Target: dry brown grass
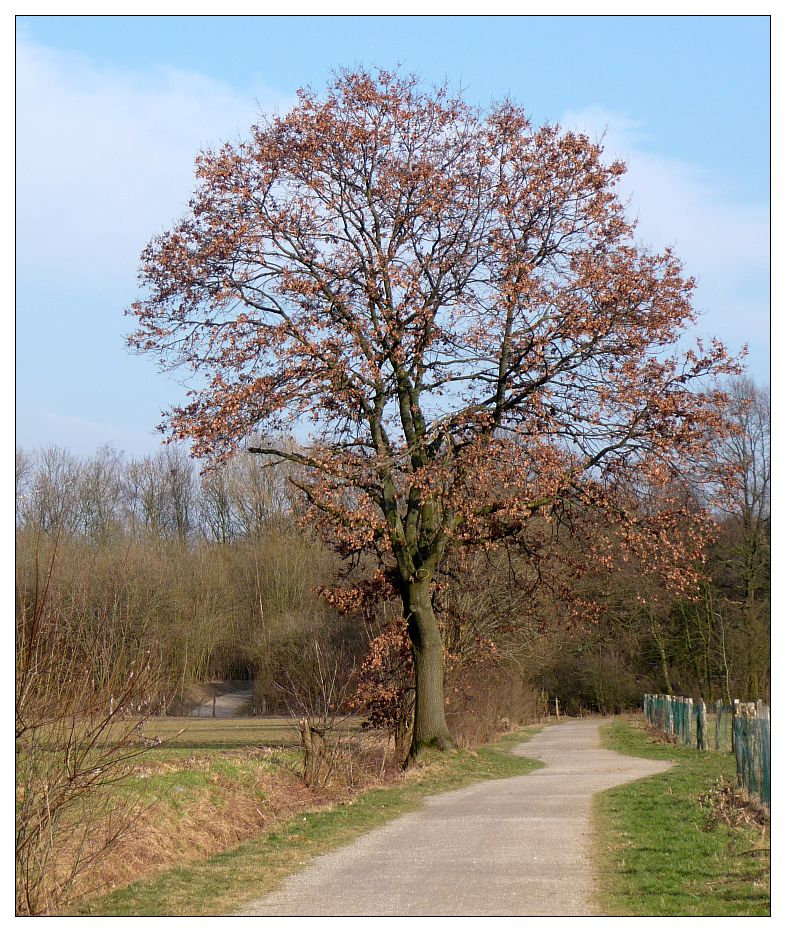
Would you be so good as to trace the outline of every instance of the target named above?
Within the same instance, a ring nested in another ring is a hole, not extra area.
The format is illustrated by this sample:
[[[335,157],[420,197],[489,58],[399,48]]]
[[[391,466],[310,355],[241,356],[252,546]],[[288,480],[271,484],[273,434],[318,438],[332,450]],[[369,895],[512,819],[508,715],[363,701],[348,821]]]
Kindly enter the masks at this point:
[[[139,880],[148,879],[172,867],[184,867],[231,848],[263,832],[274,831],[300,813],[320,811],[347,801],[365,789],[402,779],[400,772],[392,766],[392,755],[385,753],[384,739],[375,733],[354,736],[351,755],[345,753],[330,785],[318,789],[307,787],[298,773],[298,755],[273,748],[250,747],[210,753],[200,749],[191,754],[147,758],[136,767],[131,782],[136,793],[138,783],[156,783],[158,788],[150,792],[133,825],[108,851],[88,877],[84,877],[69,897],[66,910],[87,897],[97,896]],[[66,844],[57,855],[66,864],[74,853]],[[118,806],[125,806],[129,799],[119,791]]]
[[[764,834],[769,828],[770,820],[769,810],[734,782],[720,777],[708,792],[699,797],[701,803],[711,810],[713,822],[735,827],[743,826],[756,827]]]
[[[492,741],[500,735],[516,727],[537,723],[541,720],[542,710],[538,695],[515,671],[488,663],[460,671],[448,685],[446,717],[452,733],[458,745],[463,748],[472,748]]]
[[[135,765],[129,782],[117,789],[116,811],[121,812],[134,805],[138,811],[132,827],[106,852],[93,871],[76,885],[62,910],[68,911],[81,902],[138,881],[148,880],[174,867],[187,867],[262,834],[276,831],[301,813],[325,811],[354,798],[367,789],[436,775],[450,764],[441,758],[425,761],[403,774],[386,737],[381,732],[359,731],[356,718],[344,727],[330,780],[326,786],[307,786],[302,778],[302,755],[296,748],[296,723],[285,719],[162,719],[148,721],[145,734],[163,736],[165,743],[146,752]],[[510,726],[490,707],[476,719],[474,729],[485,736],[506,731]],[[468,724],[462,743],[470,744],[471,716],[468,711],[461,717]],[[66,865],[74,852],[66,845],[57,854]]]

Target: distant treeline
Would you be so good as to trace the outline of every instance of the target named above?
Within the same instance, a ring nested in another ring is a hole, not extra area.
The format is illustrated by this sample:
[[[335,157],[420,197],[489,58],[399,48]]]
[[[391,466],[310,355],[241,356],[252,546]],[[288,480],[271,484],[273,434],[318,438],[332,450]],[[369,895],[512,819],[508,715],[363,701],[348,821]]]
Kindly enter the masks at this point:
[[[170,446],[153,456],[129,460],[108,447],[83,460],[58,447],[32,452],[17,450],[17,608],[32,604],[47,583],[49,602],[68,612],[92,619],[94,639],[143,646],[161,653],[170,681],[184,689],[199,680],[257,678],[270,703],[276,697],[275,681],[303,655],[303,645],[316,631],[353,644],[355,627],[343,623],[318,595],[317,589],[332,578],[337,560],[327,548],[298,527],[284,474],[278,467],[263,469],[253,457],[239,458],[220,472],[200,478],[196,464],[181,450]]]
[[[259,703],[269,710],[285,710],[284,684],[294,681],[315,638],[340,656],[345,676],[357,676],[371,643],[398,612],[394,604],[381,605],[379,615],[341,615],[319,596],[320,589],[334,585],[343,567],[339,557],[298,520],[302,504],[284,466],[267,464],[242,452],[224,467],[203,475],[182,449],[170,445],[154,455],[130,459],[108,447],[85,459],[58,448],[17,451],[17,614],[28,612],[46,585],[47,599],[65,613],[77,613],[98,643],[154,649],[179,691],[204,678],[255,678]],[[482,701],[483,684],[501,681],[488,673],[490,664],[538,695],[558,696],[563,708],[611,711],[636,705],[642,692],[684,693],[711,698],[769,697],[769,402],[767,393],[741,378],[734,388],[739,435],[717,452],[743,475],[737,496],[718,517],[718,536],[705,555],[704,580],[691,599],[671,597],[646,566],[620,560],[612,567],[585,570],[576,593],[601,608],[594,621],[582,623],[556,590],[517,588],[528,573],[526,549],[474,558],[469,566],[445,567],[448,585],[437,599],[456,693],[469,703]],[[566,526],[553,553],[566,565],[580,546]]]

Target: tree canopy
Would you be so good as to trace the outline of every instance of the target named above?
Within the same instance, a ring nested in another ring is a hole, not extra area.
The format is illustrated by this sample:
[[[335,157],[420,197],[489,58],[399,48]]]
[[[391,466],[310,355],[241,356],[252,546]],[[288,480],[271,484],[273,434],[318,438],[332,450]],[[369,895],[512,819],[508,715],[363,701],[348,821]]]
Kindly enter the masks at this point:
[[[186,215],[171,231],[155,238],[143,253],[134,347],[206,378],[166,420],[171,437],[191,439],[194,453],[219,463],[251,437],[311,430],[299,444],[256,443],[250,450],[295,462],[314,516],[343,554],[374,553],[382,570],[374,583],[400,595],[415,660],[417,695],[413,748],[450,742],[442,711],[440,634],[431,602],[444,555],[457,546],[488,546],[517,537],[532,518],[548,518],[568,500],[613,511],[624,523],[627,509],[615,490],[637,483],[660,489],[657,508],[629,519],[628,541],[643,527],[665,541],[684,503],[668,492],[672,481],[725,430],[723,394],[707,380],[736,368],[719,342],[685,348],[684,334],[696,319],[690,298],[694,284],[670,249],[655,253],[639,245],[616,189],[625,165],[605,162],[601,146],[551,124],[534,128],[520,107],[506,100],[482,112],[445,87],[428,90],[411,75],[341,71],[323,96],[304,89],[288,114],[259,121],[247,140],[198,155],[196,190]]]

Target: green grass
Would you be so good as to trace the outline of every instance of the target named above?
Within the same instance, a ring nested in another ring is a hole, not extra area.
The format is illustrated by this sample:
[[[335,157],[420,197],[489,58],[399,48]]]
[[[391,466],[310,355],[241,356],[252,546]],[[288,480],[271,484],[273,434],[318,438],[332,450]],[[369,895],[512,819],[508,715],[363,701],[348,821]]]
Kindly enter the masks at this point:
[[[266,834],[186,868],[170,870],[150,881],[135,883],[84,904],[75,911],[75,915],[112,916],[140,916],[225,915],[242,908],[243,904],[267,894],[289,874],[300,869],[317,855],[349,842],[389,820],[419,807],[427,796],[456,789],[478,781],[524,775],[541,766],[537,761],[509,754],[511,746],[529,739],[539,729],[533,727],[507,736],[499,742],[470,752],[458,751],[445,755],[429,751],[404,782],[391,787],[367,791],[352,801],[329,810],[301,814],[275,832]]]
[[[604,728],[605,747],[638,757],[674,760],[675,764],[668,772],[598,794],[595,805],[600,912],[606,915],[645,916],[769,916],[769,856],[760,849],[769,849],[769,832],[763,838],[758,830],[747,826],[731,827],[717,820],[710,808],[698,800],[721,778],[734,781],[736,773],[732,754],[696,751],[664,744],[650,737],[642,722],[618,721]]]
[[[219,803],[228,783],[240,789],[253,786],[260,767],[273,769],[273,765],[266,761],[237,761],[218,758],[203,758],[198,767],[187,758],[179,761],[177,770],[157,772],[145,768],[128,776],[114,787],[115,794],[134,797],[144,804],[160,801],[166,802],[178,811],[182,810],[184,804],[207,795]],[[224,785],[220,787],[216,781],[224,778]]]

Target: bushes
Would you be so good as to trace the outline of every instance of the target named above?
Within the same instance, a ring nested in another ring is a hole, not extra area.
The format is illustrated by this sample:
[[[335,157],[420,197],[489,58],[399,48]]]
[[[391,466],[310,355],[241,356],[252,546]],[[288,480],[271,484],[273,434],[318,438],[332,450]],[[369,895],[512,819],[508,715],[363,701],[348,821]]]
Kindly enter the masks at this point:
[[[55,538],[23,529],[17,532],[17,586],[20,605],[28,610],[35,600],[38,567],[49,563],[56,548],[57,558],[49,584],[49,602],[67,615],[73,608],[93,619],[97,638],[114,639],[156,649],[169,682],[184,690],[193,682],[209,679],[259,679],[261,697],[271,706],[277,705],[274,677],[310,630],[330,626],[336,614],[322,603],[315,589],[331,570],[329,555],[314,542],[274,532],[255,541],[220,545],[202,540],[189,544],[149,537],[118,536],[100,544],[64,533]],[[338,625],[338,634],[346,634],[346,626]]]
[[[447,697],[447,721],[459,746],[472,747],[489,742],[503,732],[511,730],[515,727],[539,722],[542,710],[537,693],[517,669],[509,666],[487,662],[454,671],[448,680]]]
[[[86,602],[57,603],[52,594],[57,555],[53,553],[48,571],[38,581],[33,593],[20,593],[16,622],[16,693],[15,700],[17,783],[16,806],[16,908],[18,914],[52,913],[66,899],[75,883],[92,869],[134,822],[137,811],[131,800],[121,810],[113,807],[109,789],[128,773],[130,762],[139,751],[139,725],[166,698],[158,654],[111,625]]]

